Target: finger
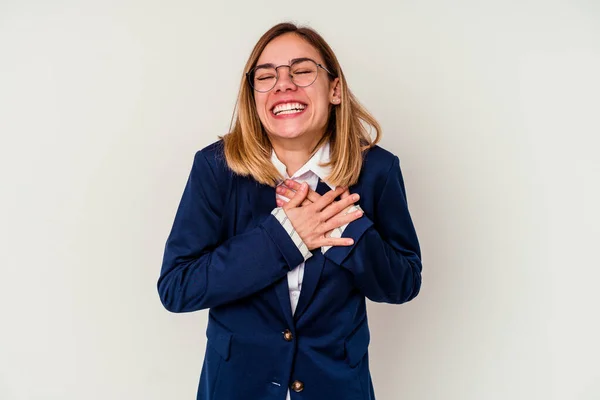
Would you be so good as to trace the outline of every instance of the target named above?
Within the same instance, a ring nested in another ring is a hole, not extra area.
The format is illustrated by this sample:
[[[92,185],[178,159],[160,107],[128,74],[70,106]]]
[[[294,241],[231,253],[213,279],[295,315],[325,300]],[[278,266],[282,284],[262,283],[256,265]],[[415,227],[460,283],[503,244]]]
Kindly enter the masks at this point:
[[[299,189],[285,206],[286,209],[293,208],[300,206],[302,203],[306,198],[308,190],[308,186],[306,183],[302,183],[300,188]]]
[[[286,179],[284,182],[285,186],[295,191],[299,190],[301,185],[301,183],[293,180],[291,179]]]
[[[288,179],[284,181],[285,185],[285,186],[293,190],[293,191],[297,191],[300,187],[300,183],[297,182],[293,180]],[[316,192],[313,190],[309,188],[308,196],[307,196],[310,201],[314,203],[314,202],[318,201],[321,196]]]
[[[301,183],[291,179],[285,179],[284,183],[285,185],[293,190],[299,190],[301,185]]]
[[[296,192],[290,189],[285,186],[279,186],[276,190],[278,194],[283,196],[287,198],[287,199],[292,198],[295,194]],[[307,198],[302,202],[302,205],[305,206],[313,203],[314,202],[310,200],[311,191],[309,188],[309,193]]]
[[[276,203],[278,207],[283,207],[286,203],[287,205],[288,201],[277,198],[276,201]],[[302,202],[302,206],[306,206],[311,204],[313,203],[306,199]]]
[[[315,204],[319,210],[322,210],[331,204],[335,199],[336,198],[343,193],[346,189],[345,187],[338,187],[334,190],[330,190],[319,199],[319,200],[315,202]]]
[[[347,197],[351,194],[348,188],[346,191],[344,191],[340,197],[342,199],[348,198]],[[339,213],[345,214],[347,213],[350,207],[348,207],[346,208]]]
[[[355,193],[347,197],[336,202],[334,202],[329,205],[321,211],[321,216],[322,220],[327,220],[333,217],[341,212],[356,202],[360,199],[359,195]]]
[[[311,201],[311,203],[315,203],[317,201],[321,198],[321,195],[311,189],[309,189],[307,199]]]
[[[330,219],[321,225],[321,230],[322,229],[328,232],[332,230],[350,223],[362,217],[364,213],[361,209],[347,214],[339,214]]]
[[[340,211],[337,215],[341,216],[344,215],[345,215],[352,211],[352,207],[355,205],[353,204],[349,206]]]
[[[315,245],[322,247],[327,246],[350,246],[354,244],[354,243],[353,239],[349,238],[337,238],[325,237],[315,242]]]
[[[290,199],[294,196],[296,192],[285,186],[281,185],[276,188],[277,195],[278,194],[287,198]]]

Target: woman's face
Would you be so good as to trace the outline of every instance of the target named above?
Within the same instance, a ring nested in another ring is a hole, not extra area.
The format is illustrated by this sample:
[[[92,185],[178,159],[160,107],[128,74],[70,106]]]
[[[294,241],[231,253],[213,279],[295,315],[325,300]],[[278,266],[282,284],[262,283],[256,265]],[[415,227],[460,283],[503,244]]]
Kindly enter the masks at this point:
[[[264,93],[254,91],[254,95],[257,112],[264,128],[272,140],[277,141],[299,139],[303,143],[314,143],[319,140],[324,133],[327,125],[331,104],[339,98],[338,92],[335,88],[339,79],[330,80],[328,73],[324,69],[318,68],[318,75],[316,80],[312,85],[305,87],[298,87],[291,80],[288,67],[282,67],[278,69],[279,77],[273,89]],[[324,62],[317,49],[296,34],[288,33],[273,39],[265,48],[258,59],[257,64],[289,65],[292,60],[300,58],[308,58],[324,66]]]

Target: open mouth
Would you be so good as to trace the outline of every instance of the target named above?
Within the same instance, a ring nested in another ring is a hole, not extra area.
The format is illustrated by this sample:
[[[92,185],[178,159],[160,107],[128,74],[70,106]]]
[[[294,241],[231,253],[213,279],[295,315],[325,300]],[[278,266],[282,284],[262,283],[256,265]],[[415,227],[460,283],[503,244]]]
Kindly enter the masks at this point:
[[[297,114],[303,112],[307,107],[307,105],[302,103],[296,102],[291,102],[289,103],[281,103],[276,105],[271,111],[275,116],[280,116],[284,115]]]

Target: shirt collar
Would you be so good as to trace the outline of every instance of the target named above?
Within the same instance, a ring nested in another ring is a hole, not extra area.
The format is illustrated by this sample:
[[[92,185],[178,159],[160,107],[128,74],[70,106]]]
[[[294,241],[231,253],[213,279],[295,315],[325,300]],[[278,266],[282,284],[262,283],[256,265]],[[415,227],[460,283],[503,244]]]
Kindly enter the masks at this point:
[[[328,185],[333,190],[335,187],[325,180],[329,175],[332,167],[320,165],[328,163],[330,159],[330,145],[327,140],[304,165],[292,176],[289,179],[297,178],[310,171],[316,175]],[[281,175],[288,178],[286,167],[278,158],[274,151],[272,151],[271,160],[273,164]]]

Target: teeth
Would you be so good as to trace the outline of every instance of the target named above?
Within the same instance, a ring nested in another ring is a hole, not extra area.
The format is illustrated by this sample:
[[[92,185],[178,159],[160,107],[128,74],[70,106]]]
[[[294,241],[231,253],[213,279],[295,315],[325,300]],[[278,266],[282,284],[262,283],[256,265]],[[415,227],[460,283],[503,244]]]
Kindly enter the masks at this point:
[[[276,113],[276,115],[292,114],[301,112],[303,110],[286,110]]]
[[[273,113],[276,115],[283,114],[290,114],[299,112],[305,109],[307,107],[306,106],[300,103],[284,103],[278,105],[273,109]]]

